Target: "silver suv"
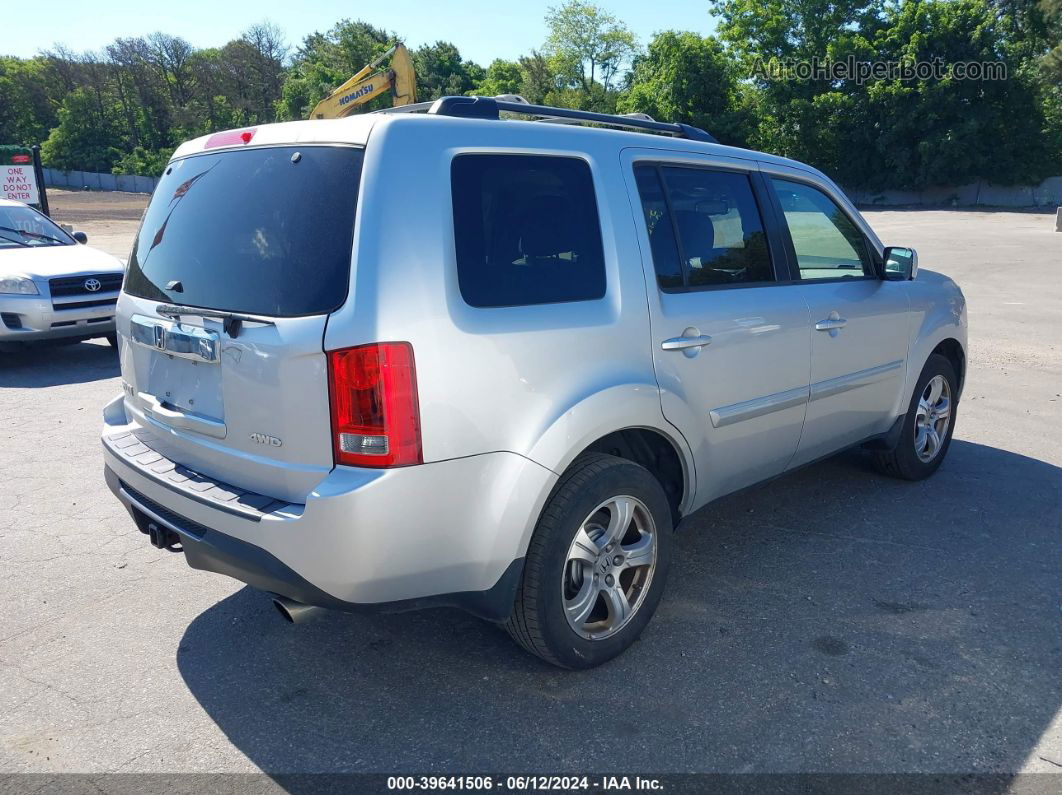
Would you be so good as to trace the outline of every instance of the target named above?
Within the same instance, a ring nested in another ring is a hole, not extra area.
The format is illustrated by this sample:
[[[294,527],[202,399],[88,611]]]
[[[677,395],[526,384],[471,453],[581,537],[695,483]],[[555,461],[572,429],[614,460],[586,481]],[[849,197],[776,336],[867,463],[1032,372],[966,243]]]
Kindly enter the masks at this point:
[[[462,96],[411,109],[337,120],[294,122],[215,134],[180,146],[157,187],[133,249],[117,310],[123,391],[104,411],[105,478],[152,544],[182,550],[191,567],[222,573],[273,594],[282,614],[295,621],[320,608],[397,611],[445,604],[503,624],[523,647],[556,665],[583,669],[613,658],[639,637],[662,597],[679,520],[716,498],[858,444],[871,449],[885,472],[914,481],[932,474],[947,454],[965,371],[966,315],[964,296],[949,278],[918,269],[913,249],[885,248],[842,192],[822,173],[794,161],[716,144],[703,130],[639,118],[606,116]]]

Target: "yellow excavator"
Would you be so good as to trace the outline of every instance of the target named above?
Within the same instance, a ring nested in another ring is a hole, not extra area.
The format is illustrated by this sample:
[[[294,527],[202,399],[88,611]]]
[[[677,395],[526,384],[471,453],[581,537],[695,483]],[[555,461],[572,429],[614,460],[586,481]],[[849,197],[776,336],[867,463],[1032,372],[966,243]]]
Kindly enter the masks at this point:
[[[402,42],[396,44],[345,82],[317,104],[311,112],[309,119],[325,119],[340,118],[350,115],[359,107],[388,91],[392,94],[394,107],[416,103],[416,88],[415,73],[411,57]],[[389,58],[390,62],[388,67],[373,71]]]

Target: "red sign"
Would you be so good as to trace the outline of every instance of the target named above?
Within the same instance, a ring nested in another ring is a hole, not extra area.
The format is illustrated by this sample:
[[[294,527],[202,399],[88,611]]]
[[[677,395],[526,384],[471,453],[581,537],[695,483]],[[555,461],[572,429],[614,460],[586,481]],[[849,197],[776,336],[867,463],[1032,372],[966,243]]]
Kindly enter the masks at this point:
[[[23,154],[16,154],[11,157],[12,164],[26,164],[31,162],[31,156]]]

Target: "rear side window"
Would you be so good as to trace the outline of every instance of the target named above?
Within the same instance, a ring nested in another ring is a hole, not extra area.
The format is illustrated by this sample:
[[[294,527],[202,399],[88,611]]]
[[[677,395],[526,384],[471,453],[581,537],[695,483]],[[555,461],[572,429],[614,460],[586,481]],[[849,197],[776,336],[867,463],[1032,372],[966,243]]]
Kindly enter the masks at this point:
[[[357,148],[303,146],[230,150],[189,157],[172,163],[159,182],[143,220],[129,262],[125,288],[131,295],[187,306],[274,316],[294,316],[330,313],[345,301],[349,276],[355,210],[364,152]]]
[[[604,296],[606,283],[600,228],[590,166],[582,159],[550,156],[469,154],[453,158],[451,175],[458,281],[464,300],[473,307],[496,307],[593,300]]]
[[[643,164],[635,167],[635,175],[642,203],[659,287],[670,290],[773,282],[775,277],[760,212],[748,175],[742,173],[695,168]]]

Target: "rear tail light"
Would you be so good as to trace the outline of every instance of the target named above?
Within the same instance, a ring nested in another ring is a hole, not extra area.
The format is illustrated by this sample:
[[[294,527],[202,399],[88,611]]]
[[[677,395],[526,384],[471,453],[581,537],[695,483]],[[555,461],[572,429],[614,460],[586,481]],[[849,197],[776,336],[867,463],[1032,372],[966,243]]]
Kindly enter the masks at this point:
[[[416,377],[412,347],[404,341],[362,345],[328,353],[330,404],[335,460],[337,464],[366,467],[395,467],[423,463]]]

